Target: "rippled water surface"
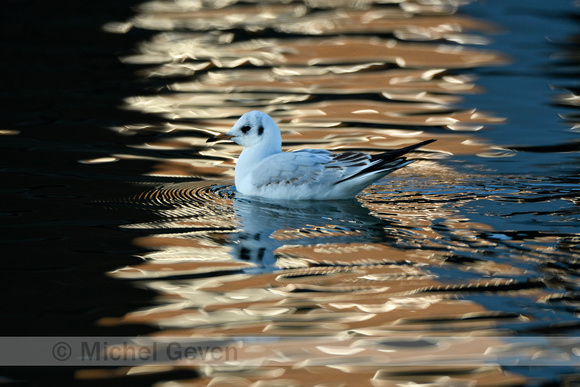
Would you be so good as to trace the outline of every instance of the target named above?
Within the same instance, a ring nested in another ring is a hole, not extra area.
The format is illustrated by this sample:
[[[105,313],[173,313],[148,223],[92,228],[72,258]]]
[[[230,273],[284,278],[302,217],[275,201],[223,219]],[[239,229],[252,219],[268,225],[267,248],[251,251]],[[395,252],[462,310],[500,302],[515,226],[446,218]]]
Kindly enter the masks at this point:
[[[131,89],[123,90],[116,117],[99,123],[108,133],[90,143],[79,134],[51,140],[51,125],[68,125],[70,118],[34,122],[50,134],[30,134],[17,126],[1,130],[11,149],[33,152],[68,152],[77,172],[47,173],[48,168],[8,167],[4,172],[18,176],[41,176],[42,184],[5,190],[16,198],[57,199],[66,204],[71,185],[89,187],[77,203],[81,210],[70,209],[36,225],[25,200],[17,212],[3,212],[20,219],[20,227],[67,227],[70,233],[18,239],[33,244],[61,238],[55,246],[75,253],[89,251],[108,265],[91,266],[99,287],[115,289],[115,310],[86,306],[90,313],[69,305],[58,334],[67,334],[67,316],[86,313],[99,333],[228,340],[245,349],[245,359],[229,364],[184,367],[178,364],[156,369],[77,370],[73,377],[94,380],[121,380],[145,372],[163,385],[401,385],[530,385],[578,383],[579,352],[549,340],[564,337],[577,346],[580,237],[578,155],[578,10],[572,2],[496,1],[169,1],[139,3],[134,15],[100,25],[109,38],[140,37],[132,48],[114,54],[132,74]],[[267,202],[236,196],[232,175],[240,146],[222,143],[209,147],[205,142],[209,135],[226,132],[240,115],[249,110],[265,110],[280,126],[286,151],[308,148],[378,152],[436,137],[438,141],[411,154],[418,161],[370,186],[352,201]],[[96,245],[84,246],[85,233],[107,229]],[[87,279],[86,299],[90,304],[93,282]],[[125,247],[109,247],[119,239]],[[186,376],[166,373],[187,370]]]

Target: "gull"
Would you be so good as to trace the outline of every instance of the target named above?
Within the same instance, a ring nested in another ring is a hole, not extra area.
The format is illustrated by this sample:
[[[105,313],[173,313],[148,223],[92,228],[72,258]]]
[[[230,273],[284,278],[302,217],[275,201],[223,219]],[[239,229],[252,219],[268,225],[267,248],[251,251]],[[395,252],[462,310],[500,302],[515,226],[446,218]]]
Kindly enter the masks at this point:
[[[402,148],[374,155],[361,152],[334,153],[321,149],[304,149],[291,152],[282,152],[281,146],[282,142],[280,130],[274,120],[268,115],[259,111],[253,111],[243,114],[228,132],[208,138],[207,142],[230,140],[244,147],[238,159],[235,169],[235,190],[245,196],[277,200],[336,200],[353,198],[366,187],[388,174],[413,162],[401,156],[436,140],[432,139]]]

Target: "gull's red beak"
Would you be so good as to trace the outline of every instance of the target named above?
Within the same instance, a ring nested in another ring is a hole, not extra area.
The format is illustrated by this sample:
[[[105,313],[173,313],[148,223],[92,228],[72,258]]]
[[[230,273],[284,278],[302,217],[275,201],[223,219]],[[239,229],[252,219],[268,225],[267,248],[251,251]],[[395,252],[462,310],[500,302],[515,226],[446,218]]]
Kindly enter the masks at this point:
[[[225,134],[217,134],[219,135],[210,136],[212,137],[208,138],[206,142],[228,141],[235,137]]]

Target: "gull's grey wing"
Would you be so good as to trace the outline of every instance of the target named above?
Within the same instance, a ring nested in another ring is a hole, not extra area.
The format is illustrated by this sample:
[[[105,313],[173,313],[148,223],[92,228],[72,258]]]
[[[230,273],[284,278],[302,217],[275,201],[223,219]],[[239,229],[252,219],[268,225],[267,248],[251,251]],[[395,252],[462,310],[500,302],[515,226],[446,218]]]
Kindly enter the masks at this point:
[[[270,185],[326,185],[330,186],[349,181],[349,184],[356,188],[360,184],[361,189],[375,180],[412,162],[406,159],[403,155],[436,140],[428,140],[417,144],[372,156],[361,152],[347,152],[335,154],[325,150],[313,149],[308,149],[291,152],[278,153],[263,160],[253,171],[251,177],[252,184],[257,187],[264,187]]]
[[[293,152],[278,153],[267,158],[258,165],[251,174],[251,183],[259,188],[269,185],[278,185],[288,184],[297,185],[326,184],[331,185],[369,166],[371,162],[371,156],[365,153],[353,152],[334,154],[326,150],[306,149]]]

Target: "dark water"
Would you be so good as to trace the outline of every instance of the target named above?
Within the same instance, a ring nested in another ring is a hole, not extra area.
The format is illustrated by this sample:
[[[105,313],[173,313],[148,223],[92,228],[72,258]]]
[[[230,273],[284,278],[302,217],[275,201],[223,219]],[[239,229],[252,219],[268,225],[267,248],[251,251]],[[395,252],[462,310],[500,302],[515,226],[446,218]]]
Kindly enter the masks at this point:
[[[2,369],[8,379],[43,382],[73,379],[89,383],[149,384],[171,380],[180,383],[307,385],[341,383],[348,385],[397,385],[414,383],[436,385],[533,385],[573,383],[578,380],[577,357],[558,363],[561,348],[554,344],[540,344],[532,338],[573,337],[578,333],[579,178],[578,173],[578,8],[570,1],[479,1],[457,7],[456,2],[405,2],[386,4],[343,2],[229,2],[222,4],[190,2],[103,2],[90,6],[67,2],[14,1],[3,4],[3,69],[1,142],[3,278],[2,331],[4,335],[82,336],[223,337],[252,342],[261,337],[273,338],[259,345],[267,351],[280,351],[292,337],[292,345],[305,351],[334,347],[339,337],[353,338],[346,351],[326,350],[321,360],[288,356],[288,364],[266,356],[260,366],[168,367],[143,374],[140,367],[103,370],[73,369]],[[439,141],[412,155],[419,161],[371,186],[353,201],[316,203],[266,203],[236,197],[233,185],[233,163],[240,149],[232,145],[206,146],[207,135],[226,131],[242,113],[255,109],[266,111],[281,125],[285,150],[308,148],[377,151],[436,137]],[[493,353],[508,353],[510,360],[462,365],[461,348],[443,365],[430,347],[445,348],[451,338],[490,337],[483,344]],[[360,345],[387,353],[398,346],[392,341],[419,339],[415,351],[398,353],[426,361],[399,365],[357,353]],[[516,338],[528,339],[526,353],[509,344]]]

